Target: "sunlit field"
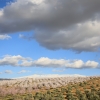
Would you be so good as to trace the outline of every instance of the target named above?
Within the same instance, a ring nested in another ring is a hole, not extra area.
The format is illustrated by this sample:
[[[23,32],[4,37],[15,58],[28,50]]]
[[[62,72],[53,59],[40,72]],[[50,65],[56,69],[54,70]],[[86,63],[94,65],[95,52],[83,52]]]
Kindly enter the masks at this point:
[[[9,80],[1,80],[0,83],[0,100],[100,100],[100,77],[68,77],[63,76],[61,77],[56,77],[36,78],[24,78]]]

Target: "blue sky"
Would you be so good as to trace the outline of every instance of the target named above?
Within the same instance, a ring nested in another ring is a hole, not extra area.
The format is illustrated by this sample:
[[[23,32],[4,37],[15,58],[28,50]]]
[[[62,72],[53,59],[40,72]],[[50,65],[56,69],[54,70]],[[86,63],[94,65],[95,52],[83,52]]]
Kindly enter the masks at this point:
[[[56,0],[56,3],[53,1],[49,3],[49,0],[44,0],[48,2],[46,4],[41,0],[38,2],[35,0],[25,0],[25,2],[22,1],[24,0],[16,0],[18,1],[12,3],[11,0],[6,0],[2,1],[2,0],[0,2],[1,13],[0,18],[0,78],[10,78],[19,77],[36,74],[71,74],[92,75],[100,75],[99,66],[100,68],[100,44],[99,37],[100,39],[100,34],[98,31],[100,27],[99,24],[100,24],[100,20],[98,16],[100,15],[100,7],[96,8],[93,9],[93,6],[97,6],[100,2],[93,4],[92,6],[93,2],[88,0],[90,4],[90,8],[91,12],[90,14],[87,13],[88,9],[87,5],[86,4],[87,10],[87,12],[83,9],[78,12],[80,16],[78,16],[80,20],[77,19],[75,11],[77,12],[80,8],[76,8],[76,5],[81,5],[84,9],[85,5],[84,6],[85,2],[82,2],[76,3],[80,0],[76,0],[75,5],[70,9],[71,13],[66,12],[67,7],[63,7],[68,4],[73,5],[69,0],[62,0],[60,3],[59,0]],[[52,10],[52,3],[55,4],[54,7],[55,11]],[[39,15],[42,14],[40,11],[43,7],[43,15]],[[81,14],[83,14],[85,18],[80,18]],[[72,18],[72,19],[67,18],[67,15],[71,16]],[[7,2],[11,2],[10,5],[6,5]],[[61,6],[61,10],[60,8],[58,4],[62,5]],[[75,9],[74,11],[74,6],[75,6],[76,11]],[[60,12],[63,10],[64,13]],[[72,15],[76,16],[72,17]],[[56,20],[55,18],[54,16],[56,16]],[[61,18],[59,21],[59,17]],[[66,6],[69,8],[71,7]],[[62,21],[65,20],[66,18],[66,21]],[[94,14],[97,13],[97,15]],[[27,2],[29,3],[24,3]],[[49,16],[50,13],[50,18]]]

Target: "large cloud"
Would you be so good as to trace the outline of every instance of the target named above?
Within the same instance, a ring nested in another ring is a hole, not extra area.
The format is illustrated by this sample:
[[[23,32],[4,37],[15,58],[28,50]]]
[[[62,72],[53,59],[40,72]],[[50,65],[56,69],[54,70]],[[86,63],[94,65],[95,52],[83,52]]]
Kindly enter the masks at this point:
[[[5,7],[1,10],[0,11],[0,33],[10,33],[22,31],[34,30],[34,36],[32,36],[34,40],[35,38],[39,43],[39,44],[47,48],[52,50],[59,49],[69,49],[74,50],[79,52],[84,51],[98,51],[100,47],[100,40],[99,42],[100,34],[99,30],[100,26],[100,0],[37,0],[17,0],[17,1]]]
[[[100,27],[100,23],[99,23],[96,21],[92,23],[91,21],[89,22],[87,22],[83,24],[76,24],[78,25],[71,30],[61,30],[57,32],[54,33],[50,32],[52,33],[45,31],[44,30],[41,34],[41,31],[38,31],[36,35],[35,33],[35,37],[40,44],[45,47],[49,49],[54,49],[52,50],[59,49],[71,49],[79,52],[84,51],[99,51],[100,43],[100,33],[99,31]],[[47,34],[48,32],[49,34],[49,35]]]
[[[56,67],[61,68],[99,68],[99,64],[100,65],[98,62],[88,60],[87,62],[83,62],[85,61],[75,59],[75,60],[58,59],[51,59],[46,57],[42,57],[36,60],[30,59],[32,58],[26,58],[19,55],[17,56],[6,55],[8,56],[4,56],[1,60],[0,58],[0,66],[5,66],[7,65],[14,66],[18,67],[16,66],[25,67],[49,67],[58,68]]]

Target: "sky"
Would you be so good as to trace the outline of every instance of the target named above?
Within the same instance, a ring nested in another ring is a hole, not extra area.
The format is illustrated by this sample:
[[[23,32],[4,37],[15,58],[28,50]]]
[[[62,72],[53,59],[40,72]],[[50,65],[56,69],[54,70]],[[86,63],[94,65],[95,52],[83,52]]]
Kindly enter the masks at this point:
[[[74,74],[85,75],[87,76],[100,75],[100,20],[100,0],[0,0],[0,78],[10,78],[21,77],[36,74],[44,75],[49,74]]]

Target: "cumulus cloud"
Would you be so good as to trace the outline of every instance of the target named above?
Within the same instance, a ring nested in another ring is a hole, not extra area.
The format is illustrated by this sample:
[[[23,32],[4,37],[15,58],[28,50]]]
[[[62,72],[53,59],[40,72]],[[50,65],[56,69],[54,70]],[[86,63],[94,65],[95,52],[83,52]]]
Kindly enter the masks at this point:
[[[5,73],[8,74],[12,74],[12,71],[10,70],[6,70]]]
[[[12,37],[6,34],[4,35],[0,35],[0,40],[10,39]]]
[[[27,61],[31,59],[29,58],[25,58],[19,55],[16,56],[6,55],[1,59],[0,60],[0,66],[10,65],[13,66],[19,66],[21,60],[22,61],[27,60]]]
[[[70,30],[61,30],[57,32],[53,33],[51,31],[51,35],[49,31],[49,34],[48,36],[47,34],[48,32],[47,31],[43,31],[41,34],[41,31],[38,31],[36,35],[35,33],[35,37],[40,44],[45,47],[49,49],[55,50],[58,49],[66,49],[64,50],[68,49],[73,50],[78,52],[85,51],[99,51],[100,45],[100,40],[99,42],[100,34],[99,30],[100,26],[100,23],[96,21],[94,22],[88,21],[90,22],[88,22],[81,24],[77,24],[77,25],[74,29]]]
[[[1,75],[3,73],[1,72],[0,72]]]
[[[5,56],[1,59],[0,60],[0,66],[5,66],[7,65],[14,66],[18,67],[16,66],[25,67],[46,67],[61,68],[78,68],[76,69],[81,68],[99,68],[100,64],[99,63],[95,61],[91,61],[89,60],[85,62],[79,59],[80,60],[76,59],[72,60],[60,59],[51,59],[46,57],[42,57],[36,60],[34,60],[30,58],[26,58],[19,55],[17,56],[5,55],[7,56]],[[25,70],[22,71],[25,72]]]
[[[9,5],[8,5],[1,10],[0,11],[0,33],[4,34],[7,33],[12,33],[22,31],[27,31],[34,30],[34,33],[32,37],[29,37],[29,38],[34,39],[42,46],[46,48],[51,50],[62,49],[69,50],[67,49],[73,50],[78,52],[87,51],[98,51],[100,47],[100,40],[99,42],[100,34],[99,30],[100,28],[100,0],[53,0],[16,0],[16,2],[14,2]],[[26,37],[24,35],[20,35],[21,38],[29,39]]]
[[[22,70],[18,72],[20,74],[29,72],[31,71],[26,70]]]

